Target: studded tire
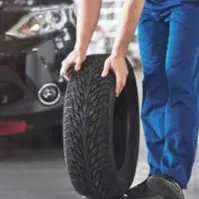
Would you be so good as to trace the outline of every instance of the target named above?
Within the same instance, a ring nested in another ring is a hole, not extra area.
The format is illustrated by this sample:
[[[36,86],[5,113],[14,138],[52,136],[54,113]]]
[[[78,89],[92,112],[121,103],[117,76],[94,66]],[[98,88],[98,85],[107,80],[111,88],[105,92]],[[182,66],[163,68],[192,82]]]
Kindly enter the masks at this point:
[[[67,88],[64,105],[63,126],[63,132],[64,152],[69,174],[73,185],[76,191],[81,195],[94,199],[111,199],[122,196],[129,188],[133,181],[137,164],[139,144],[139,113],[137,88],[133,69],[127,60],[129,72],[126,86],[119,97],[115,99],[115,76],[111,73],[105,78],[101,77],[104,62],[108,55],[89,55],[86,60],[81,71],[77,73],[73,72]]]

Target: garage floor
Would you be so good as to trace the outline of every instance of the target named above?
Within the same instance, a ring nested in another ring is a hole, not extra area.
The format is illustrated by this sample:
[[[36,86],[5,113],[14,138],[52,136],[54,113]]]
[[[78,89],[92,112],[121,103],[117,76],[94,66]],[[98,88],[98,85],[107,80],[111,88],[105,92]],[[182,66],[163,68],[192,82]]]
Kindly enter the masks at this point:
[[[55,147],[55,144],[47,132],[41,135],[38,131],[33,137],[32,135],[18,136],[10,139],[4,138],[0,138],[0,198],[3,199],[75,199],[81,198],[73,191],[66,169],[64,165],[62,149]],[[199,152],[198,152],[195,166],[193,170],[193,175],[189,187],[189,191],[186,192],[187,199],[198,199],[199,191]],[[136,178],[134,184],[138,183],[146,177],[148,169],[146,162],[146,154],[143,137],[141,141],[140,155]],[[141,76],[139,72],[137,76]]]

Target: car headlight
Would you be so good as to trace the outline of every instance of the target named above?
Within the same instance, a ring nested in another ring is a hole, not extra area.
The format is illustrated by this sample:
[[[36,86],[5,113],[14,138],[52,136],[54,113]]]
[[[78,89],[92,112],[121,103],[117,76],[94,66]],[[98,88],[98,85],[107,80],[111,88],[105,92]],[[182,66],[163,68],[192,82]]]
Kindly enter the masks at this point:
[[[65,5],[60,6],[48,7],[35,9],[31,10],[31,12],[21,18],[11,29],[6,32],[6,35],[12,36],[18,38],[26,38],[32,36],[40,35],[49,33],[58,30],[62,29],[68,20],[67,14],[67,10],[68,10],[72,7],[68,5],[63,4]]]

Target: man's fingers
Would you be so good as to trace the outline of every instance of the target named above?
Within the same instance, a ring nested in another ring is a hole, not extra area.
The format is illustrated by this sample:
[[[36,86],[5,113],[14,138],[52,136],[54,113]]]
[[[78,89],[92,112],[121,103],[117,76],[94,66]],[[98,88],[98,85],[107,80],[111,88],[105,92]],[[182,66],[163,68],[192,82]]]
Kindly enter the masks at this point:
[[[116,86],[115,90],[117,98],[119,96],[122,85],[122,79],[120,75],[116,75]]]
[[[82,63],[79,61],[77,62],[76,62],[75,66],[75,70],[78,71],[82,68],[81,67]]]
[[[124,76],[120,76],[119,74],[117,75],[116,76],[116,87],[115,91],[116,93],[116,97],[118,97],[122,91],[126,84],[126,77]]]
[[[68,81],[71,75],[71,70],[74,66],[75,64],[71,61],[67,59],[66,59],[62,62],[62,66],[60,72],[60,76],[64,77],[67,81]]]
[[[64,74],[70,69],[71,65],[72,64],[70,60],[66,59],[63,61],[62,62],[61,67],[62,65],[60,72],[60,73]]]
[[[68,82],[70,80],[71,74],[71,70],[68,70],[65,74],[65,78]]]
[[[63,62],[62,60],[60,72],[60,76],[64,76],[65,74],[67,64],[64,63],[68,62],[64,60]]]
[[[124,77],[121,84],[119,93],[121,93],[124,88],[126,84],[126,78]]]
[[[110,64],[106,61],[104,65],[103,71],[101,75],[102,77],[106,77],[108,75],[110,67]]]

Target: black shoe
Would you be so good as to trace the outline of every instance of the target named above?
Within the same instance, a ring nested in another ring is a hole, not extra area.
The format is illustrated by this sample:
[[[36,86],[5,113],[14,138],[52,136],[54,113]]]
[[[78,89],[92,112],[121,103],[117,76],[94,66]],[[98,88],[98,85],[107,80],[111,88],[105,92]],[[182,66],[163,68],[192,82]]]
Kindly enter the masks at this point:
[[[185,197],[182,189],[179,183],[174,179],[169,177],[159,176],[150,176],[147,181],[148,185],[151,190],[167,199],[184,199]]]
[[[124,196],[126,198],[152,198],[150,199],[155,198],[160,199],[163,197],[160,197],[154,192],[150,190],[147,184],[147,178],[146,180],[129,190]]]

